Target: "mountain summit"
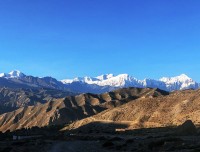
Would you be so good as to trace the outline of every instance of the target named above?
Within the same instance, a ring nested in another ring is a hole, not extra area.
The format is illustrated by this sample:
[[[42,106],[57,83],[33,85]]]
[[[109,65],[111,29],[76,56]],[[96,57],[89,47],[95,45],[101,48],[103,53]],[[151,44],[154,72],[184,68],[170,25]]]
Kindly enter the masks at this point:
[[[169,77],[164,77],[159,80],[165,83],[168,90],[181,90],[188,89],[192,88],[195,89],[199,87],[199,84],[198,84],[193,80],[185,74],[181,74],[180,76],[168,78]]]
[[[199,88],[200,84],[196,82],[186,75],[184,74],[179,75],[181,76],[171,77],[164,77],[158,80],[150,79],[139,80],[134,77],[127,74],[122,74],[115,76],[112,74],[106,74],[108,75],[103,75],[92,78],[93,77],[85,77],[81,78],[69,79],[61,80],[62,83],[68,85],[73,84],[75,81],[77,85],[78,82],[84,83],[91,86],[93,85],[97,86],[104,87],[108,86],[114,88],[133,87],[137,87],[144,88],[148,87],[153,88],[159,88],[163,90],[170,91],[178,90],[191,89],[195,89]]]
[[[118,74],[120,75],[108,74],[102,75],[95,77],[79,77],[72,79],[67,79],[59,81],[54,78],[50,77],[45,77],[39,78],[41,77],[28,76],[21,72],[17,70],[15,70],[8,73],[1,73],[0,76],[0,87],[19,88],[47,88],[54,89],[65,90],[77,93],[102,93],[111,91],[120,88],[134,87],[143,88],[158,88],[167,91],[183,90],[188,89],[198,89],[200,86],[200,84],[196,82],[185,74],[181,74],[180,76],[172,77],[164,77],[158,80],[150,79],[150,78],[142,80],[137,79],[134,77],[128,74]]]
[[[23,77],[26,75],[21,72],[17,70],[13,70],[15,71],[11,71],[9,74],[10,78],[14,78]]]
[[[14,70],[8,73],[0,73],[0,77],[7,78],[20,78],[25,76],[27,76],[18,70]]]
[[[180,76],[172,77],[164,77],[159,80],[165,82],[170,82],[168,81],[173,82],[185,82],[189,80],[189,81],[192,80],[192,79],[185,74],[181,74]]]

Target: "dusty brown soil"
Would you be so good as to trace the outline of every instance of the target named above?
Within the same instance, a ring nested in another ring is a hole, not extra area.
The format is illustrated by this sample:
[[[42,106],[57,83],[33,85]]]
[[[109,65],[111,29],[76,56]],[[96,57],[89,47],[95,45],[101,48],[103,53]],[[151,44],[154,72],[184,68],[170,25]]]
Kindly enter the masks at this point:
[[[80,128],[84,128],[86,126],[92,125],[97,128],[101,128],[101,124],[107,124],[111,123],[118,124],[125,124],[127,127],[122,127],[127,129],[144,128],[159,127],[172,126],[176,126],[181,124],[187,120],[192,120],[194,124],[199,125],[200,123],[200,90],[187,90],[181,91],[174,92],[167,96],[160,96],[156,98],[140,98],[129,102],[121,106],[114,108],[106,110],[98,114],[93,116],[76,122],[62,129],[65,130],[71,130]],[[121,129],[120,127],[114,129]]]
[[[91,116],[95,115],[107,109],[111,109],[122,105],[132,100],[142,97],[147,97],[151,98],[168,94],[167,92],[157,89],[153,89],[147,88],[143,89],[137,88],[127,88],[121,89],[115,91],[102,94],[98,95],[89,93],[85,94],[81,94],[76,96],[69,96],[65,98],[51,101],[44,104],[33,106],[24,107],[14,111],[0,115],[0,131],[4,132],[8,130],[12,131],[23,128],[30,128],[35,126],[42,127],[52,125],[57,125],[66,124]]]

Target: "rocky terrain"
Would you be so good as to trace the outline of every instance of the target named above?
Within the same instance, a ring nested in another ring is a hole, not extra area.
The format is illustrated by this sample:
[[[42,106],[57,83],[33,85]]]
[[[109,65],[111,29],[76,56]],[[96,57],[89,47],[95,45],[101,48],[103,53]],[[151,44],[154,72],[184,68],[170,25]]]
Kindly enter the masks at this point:
[[[33,106],[26,106],[14,111],[6,113],[0,115],[0,131],[5,131],[9,130],[13,131],[17,129],[26,128],[30,128],[36,126],[41,127],[51,125],[59,125],[71,123],[75,121],[80,120],[87,117],[95,115],[107,109],[112,109],[115,107],[117,107],[129,102],[129,101],[134,100],[140,98],[153,98],[159,96],[167,95],[170,93],[157,89],[152,89],[148,88],[144,89],[136,88],[129,88],[125,89],[120,89],[115,91],[102,94],[98,95],[94,94],[82,94],[75,96],[68,96],[64,98],[52,100],[46,103]]]
[[[49,127],[39,128],[35,127],[31,129],[25,129],[19,130],[12,132],[7,132],[3,134],[0,134],[0,151],[17,152],[33,152],[37,151],[46,152],[63,152],[67,151],[72,152],[122,152],[132,152],[130,151],[139,152],[195,152],[200,150],[200,129],[193,124],[189,119],[181,125],[177,127],[148,128],[120,131],[111,132],[103,130],[99,132],[92,132],[86,133],[82,132],[76,133],[65,132],[65,133],[59,131],[59,127]],[[12,140],[14,136],[16,140]],[[115,127],[115,125],[112,126]]]
[[[64,84],[54,78],[50,77],[42,77],[42,78],[31,76],[26,75],[23,73],[19,71],[15,70],[16,71],[11,71],[11,72],[7,74],[8,73],[0,73],[0,87],[13,88],[18,88],[31,89],[44,88],[55,89],[69,91],[65,86]]]
[[[51,89],[45,88],[47,89],[42,88],[24,89],[23,88],[19,89],[8,88],[2,87],[4,88],[0,88],[0,114],[13,111],[21,107],[32,106],[40,104],[43,104],[49,101],[54,100],[59,98],[63,98],[70,95],[75,95],[75,93],[71,93],[73,92],[59,90]]]
[[[189,119],[193,121],[195,125],[200,125],[200,90],[186,90],[182,91],[178,91],[174,92],[169,95],[165,96],[159,96],[155,98],[140,98],[131,101],[121,106],[106,110],[93,116],[76,122],[70,125],[62,130],[68,129],[67,130],[79,129],[82,131],[90,131],[90,129],[95,130],[95,129],[100,130],[112,129],[114,128],[107,125],[100,125],[103,124],[123,124],[115,129],[123,129],[130,130],[138,128],[164,127],[169,126],[176,126],[181,124],[185,121]],[[103,126],[106,127],[102,129]]]
[[[4,133],[0,133],[0,151],[21,152],[25,151],[58,152],[68,151],[77,152],[107,152],[128,151],[161,152],[194,152],[200,150],[200,127],[199,112],[200,106],[199,102],[200,98],[200,90],[191,90],[177,91],[170,93],[157,89],[125,88],[102,94],[92,94],[90,93],[73,96],[68,96],[64,98],[52,100],[46,103],[33,106],[24,107],[14,111],[0,115],[0,130]]]

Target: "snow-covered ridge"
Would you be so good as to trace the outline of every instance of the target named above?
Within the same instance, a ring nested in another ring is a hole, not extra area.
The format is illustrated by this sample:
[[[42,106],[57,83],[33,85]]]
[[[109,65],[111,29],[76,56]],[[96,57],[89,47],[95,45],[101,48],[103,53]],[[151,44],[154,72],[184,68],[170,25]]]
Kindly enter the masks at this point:
[[[105,75],[98,76],[93,78],[94,77],[84,77],[82,78],[78,77],[73,79],[69,79],[61,80],[61,82],[65,83],[63,84],[67,84],[75,82],[83,82],[89,84],[95,84],[101,86],[108,86],[119,87],[124,86],[126,81],[132,81],[136,80],[136,79],[132,77],[127,74],[122,74],[115,76],[112,74],[107,74]]]
[[[179,75],[181,76],[173,77],[164,77],[160,79],[160,81],[172,83],[179,82],[177,81],[181,82],[184,82],[191,81],[193,80],[186,75],[184,74]]]
[[[192,88],[195,89],[199,88],[200,85],[196,82],[186,75],[185,74],[181,74],[180,76],[168,78],[166,77],[161,78],[160,81],[164,82],[165,83],[167,88],[170,88],[170,90],[179,90],[188,89]]]
[[[18,70],[14,70],[8,73],[0,73],[0,77],[7,78],[7,79],[12,78],[20,78],[25,76],[27,76]]]
[[[67,79],[59,81],[56,80],[51,77],[42,77],[44,78],[36,77],[31,76],[35,81],[29,81],[29,77],[27,82],[27,76],[21,72],[17,70],[15,70],[8,73],[0,73],[0,77],[3,78],[11,80],[16,83],[16,82],[20,82],[18,80],[22,81],[21,83],[25,82],[29,83],[29,86],[34,86],[39,85],[41,84],[34,84],[36,80],[39,83],[45,81],[46,86],[45,87],[51,86],[52,84],[56,84],[58,88],[70,89],[74,90],[78,92],[87,92],[100,93],[113,90],[114,89],[128,87],[135,87],[144,88],[148,87],[153,88],[157,88],[168,91],[180,90],[189,89],[196,89],[200,88],[200,84],[196,82],[185,74],[181,74],[180,76],[172,77],[164,77],[158,80],[150,79],[139,80],[134,77],[127,74],[121,74],[117,75],[109,74],[102,75],[95,77],[79,77],[72,79]],[[51,78],[53,79],[48,79]],[[17,81],[15,80],[18,79]]]
[[[100,86],[107,86],[119,88],[126,87],[144,87],[159,88],[168,91],[180,90],[189,89],[196,89],[200,87],[200,84],[196,82],[186,75],[184,74],[179,75],[181,76],[171,77],[164,77],[158,80],[150,79],[139,80],[127,74],[122,74],[115,76],[112,74],[105,74],[107,75],[103,75],[92,78],[93,77],[88,77],[69,79],[61,80],[62,83],[66,84],[70,84],[74,82],[83,82],[87,84],[94,84]]]

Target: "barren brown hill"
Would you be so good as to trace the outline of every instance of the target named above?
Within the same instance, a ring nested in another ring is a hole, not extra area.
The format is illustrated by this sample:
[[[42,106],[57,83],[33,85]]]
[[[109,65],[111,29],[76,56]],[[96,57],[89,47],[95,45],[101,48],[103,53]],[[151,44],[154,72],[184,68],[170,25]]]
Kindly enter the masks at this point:
[[[93,116],[76,122],[62,129],[65,130],[74,130],[83,128],[86,130],[90,130],[90,129],[94,130],[98,127],[98,130],[102,130],[101,126],[104,127],[100,124],[108,124],[104,126],[107,126],[110,124],[122,124],[125,126],[127,126],[126,129],[142,128],[155,127],[159,127],[179,125],[183,123],[188,119],[192,120],[196,124],[200,124],[200,90],[187,90],[183,91],[178,91],[174,92],[167,96],[160,96],[156,98],[140,98],[136,100],[127,103],[121,106],[114,108],[106,110],[98,114]]]
[[[111,108],[119,106],[130,101],[141,97],[146,99],[146,97],[151,98],[156,97],[162,95],[168,95],[168,92],[163,91],[158,89],[152,89],[148,88],[144,89],[136,88],[128,88],[126,89],[120,89],[112,92],[106,93],[100,95],[90,94],[83,94],[75,96],[69,96],[65,98],[51,101],[44,104],[33,106],[29,106],[21,108],[12,112],[7,113],[0,115],[0,131],[13,130],[24,128],[30,128],[34,126],[41,127],[51,125],[59,125],[69,123],[94,115],[107,109],[111,109]]]
[[[0,88],[0,114],[13,111],[19,108],[27,106],[31,106],[43,103],[43,104],[49,101],[65,97],[71,95],[76,95],[76,94],[71,92],[59,90],[44,88],[25,89],[21,88],[22,89],[12,88],[8,88],[2,87],[4,88]]]
[[[148,88],[144,89],[136,88],[128,88],[126,89],[120,89],[115,91],[102,94],[98,95],[94,94],[83,94],[75,96],[69,96],[65,98],[51,101],[46,103],[35,106],[29,106],[21,108],[12,112],[7,113],[0,115],[0,131],[13,130],[24,128],[30,128],[34,126],[41,127],[51,125],[59,125],[69,123],[91,116],[110,108],[116,107],[128,102],[128,101],[143,97],[143,98],[148,97],[153,98],[162,95],[167,95],[168,93],[164,91],[157,89],[152,89]]]

